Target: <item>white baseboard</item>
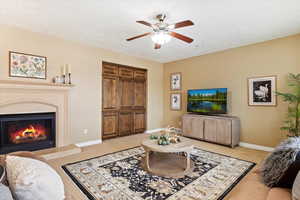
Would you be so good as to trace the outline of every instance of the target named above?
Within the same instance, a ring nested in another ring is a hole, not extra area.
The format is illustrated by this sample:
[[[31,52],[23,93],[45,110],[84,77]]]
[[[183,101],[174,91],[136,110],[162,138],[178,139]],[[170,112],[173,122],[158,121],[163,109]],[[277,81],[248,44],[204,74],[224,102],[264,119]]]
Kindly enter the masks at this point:
[[[242,142],[241,143],[240,141],[239,146],[252,149],[264,151],[268,152],[272,152],[274,149],[275,148],[264,146],[253,144]]]
[[[92,140],[90,141],[78,143],[74,144],[78,147],[84,147],[93,145],[102,143],[102,140]]]
[[[166,129],[164,128],[157,128],[159,129],[154,129],[145,131],[145,133],[149,134],[162,131]]]

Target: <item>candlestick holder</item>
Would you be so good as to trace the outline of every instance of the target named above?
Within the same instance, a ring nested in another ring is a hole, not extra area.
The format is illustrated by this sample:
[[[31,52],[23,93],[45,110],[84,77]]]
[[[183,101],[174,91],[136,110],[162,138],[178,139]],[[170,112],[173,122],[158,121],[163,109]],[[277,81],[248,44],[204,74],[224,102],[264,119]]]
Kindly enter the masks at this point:
[[[63,84],[66,84],[66,75],[64,73],[62,76],[63,81],[62,79]]]
[[[69,81],[68,79],[68,84],[72,85],[70,84],[72,84],[71,79],[71,73],[68,73]]]

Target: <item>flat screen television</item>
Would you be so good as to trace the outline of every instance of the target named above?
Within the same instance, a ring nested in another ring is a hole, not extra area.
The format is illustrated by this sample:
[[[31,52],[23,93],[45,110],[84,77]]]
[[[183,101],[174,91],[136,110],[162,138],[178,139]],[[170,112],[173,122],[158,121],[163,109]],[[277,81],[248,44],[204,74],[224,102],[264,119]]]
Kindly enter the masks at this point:
[[[214,89],[206,89],[188,90],[188,95],[187,93],[188,98],[187,105],[187,111],[191,113],[208,114],[226,114],[227,112],[227,88],[216,88]]]

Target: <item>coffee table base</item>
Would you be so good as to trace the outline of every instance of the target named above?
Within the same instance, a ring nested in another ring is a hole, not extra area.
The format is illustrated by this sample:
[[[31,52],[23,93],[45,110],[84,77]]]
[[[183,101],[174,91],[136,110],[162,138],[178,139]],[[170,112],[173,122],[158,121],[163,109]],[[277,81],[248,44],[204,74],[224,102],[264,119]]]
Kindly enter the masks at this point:
[[[163,153],[148,151],[150,152],[146,152],[146,155],[142,162],[142,166],[145,170],[151,174],[170,178],[179,178],[183,177],[193,171],[194,167],[194,162],[190,159],[189,155],[185,155],[174,153]]]

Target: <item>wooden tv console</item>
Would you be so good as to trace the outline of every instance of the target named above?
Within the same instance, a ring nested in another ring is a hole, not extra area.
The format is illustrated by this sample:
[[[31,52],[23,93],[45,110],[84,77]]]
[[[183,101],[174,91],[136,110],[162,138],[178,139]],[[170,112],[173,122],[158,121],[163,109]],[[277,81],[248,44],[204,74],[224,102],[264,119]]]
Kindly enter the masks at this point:
[[[199,115],[191,114],[185,114],[182,118],[182,130],[184,136],[198,139],[206,141],[220,144],[229,146],[234,147],[238,145],[240,140],[240,121],[238,117],[218,116]]]

